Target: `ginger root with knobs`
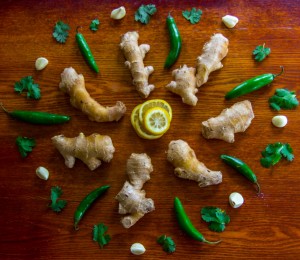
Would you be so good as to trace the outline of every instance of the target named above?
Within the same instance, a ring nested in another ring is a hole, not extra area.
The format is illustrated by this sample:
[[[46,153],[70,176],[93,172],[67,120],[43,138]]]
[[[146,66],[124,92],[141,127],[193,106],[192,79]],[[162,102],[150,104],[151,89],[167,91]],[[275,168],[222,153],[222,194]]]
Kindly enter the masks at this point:
[[[193,106],[197,104],[198,99],[195,94],[199,91],[198,90],[196,86],[196,79],[195,75],[196,69],[192,67],[187,67],[185,64],[184,66],[178,69],[173,70],[172,75],[174,77],[175,81],[171,81],[166,87],[168,90],[176,94],[181,96],[182,98],[183,103]]]
[[[151,66],[144,67],[143,59],[145,58],[145,54],[150,50],[150,46],[148,44],[144,44],[138,45],[138,41],[139,35],[136,31],[131,31],[133,32],[128,32],[123,35],[121,39],[120,47],[126,59],[125,66],[130,69],[133,80],[133,84],[141,97],[146,98],[149,96],[150,92],[154,90],[154,85],[148,83],[148,78],[150,74],[154,71],[153,67]]]
[[[222,173],[219,171],[214,171],[210,170],[201,162],[197,158],[194,151],[188,144],[188,143],[182,140],[178,140],[174,141],[170,141],[167,153],[167,158],[170,163],[172,163],[175,168],[174,172],[176,176],[186,179],[191,180],[198,182],[199,187],[205,187],[210,185],[214,185],[218,184],[222,182]]]
[[[205,43],[204,47],[203,48],[203,53],[197,59],[196,72],[196,76],[197,82],[196,80],[197,87],[199,87],[208,81],[209,74],[214,71],[222,68],[223,66],[221,62],[222,59],[227,55],[228,51],[228,46],[229,42],[228,39],[221,34],[217,33],[212,36],[209,42]]]
[[[202,134],[205,138],[210,139],[220,139],[230,143],[234,142],[234,133],[244,132],[250,126],[251,122],[254,117],[254,114],[252,108],[251,102],[247,100],[240,102],[236,103],[232,106],[223,110],[219,116],[211,118],[206,121],[202,122]]]
[[[101,105],[92,98],[87,91],[85,87],[85,83],[84,78],[82,74],[78,74],[72,67],[68,68],[65,68],[61,76],[61,81],[59,87],[62,91],[70,95],[70,102],[75,108],[80,109],[83,113],[87,115],[91,121],[102,122],[118,121],[122,117],[126,111],[126,106],[122,102],[118,101],[115,106],[109,107],[105,107]]]
[[[125,182],[121,191],[117,194],[116,198],[119,202],[119,214],[128,214],[122,218],[121,222],[125,228],[129,228],[132,226],[141,218],[147,213],[151,212],[155,209],[153,200],[150,198],[146,198],[146,192],[143,190],[141,190],[145,182],[150,181],[150,174],[153,170],[151,159],[148,155],[144,153],[140,154],[133,153],[127,161],[127,173],[130,180]]]
[[[77,158],[84,162],[89,168],[89,169],[93,171],[101,165],[101,159],[105,162],[110,162],[113,157],[113,154],[115,151],[111,138],[108,136],[97,134],[93,134],[87,137],[81,132],[77,137],[73,138],[69,138],[62,135],[58,135],[51,138],[54,145],[59,151],[65,160],[65,165],[69,168],[73,168],[75,163],[75,159]]]

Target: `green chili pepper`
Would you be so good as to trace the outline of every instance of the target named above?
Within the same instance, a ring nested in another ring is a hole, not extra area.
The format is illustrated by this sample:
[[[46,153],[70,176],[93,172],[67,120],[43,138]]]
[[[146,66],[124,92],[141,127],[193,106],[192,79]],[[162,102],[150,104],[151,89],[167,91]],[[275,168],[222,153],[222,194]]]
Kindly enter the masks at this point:
[[[178,197],[175,197],[174,202],[174,206],[175,212],[179,225],[183,231],[189,235],[189,236],[198,241],[203,242],[210,244],[215,244],[221,242],[221,240],[214,242],[207,241],[204,237],[193,225],[186,213],[181,202]]]
[[[170,39],[170,51],[166,60],[164,67],[166,68],[170,68],[176,61],[180,53],[181,49],[181,44],[182,42],[180,34],[174,19],[169,12],[169,14],[166,21],[167,21],[167,25],[169,33]]]
[[[256,176],[253,172],[248,165],[241,160],[235,157],[227,155],[221,155],[220,157],[224,162],[232,167],[247,178],[249,180],[253,183],[257,185],[258,191],[258,195],[260,192],[260,187]]]
[[[99,69],[94,58],[92,53],[84,37],[81,33],[78,32],[78,28],[80,27],[77,27],[76,34],[76,40],[80,50],[86,61],[91,68],[97,73],[99,73]]]
[[[7,111],[0,102],[2,109],[12,117],[19,120],[30,123],[35,124],[46,125],[50,125],[61,124],[66,122],[70,120],[70,116],[56,114],[46,113],[48,112],[31,111],[27,111],[15,110],[11,112]]]
[[[74,214],[74,226],[75,230],[78,230],[78,224],[84,215],[85,213],[94,201],[101,196],[104,192],[110,188],[110,186],[109,185],[105,185],[94,190],[85,197],[81,202],[77,208]]]
[[[260,75],[245,81],[228,92],[225,96],[227,100],[241,96],[249,93],[259,89],[271,83],[276,77],[281,75],[284,71],[284,67],[282,65],[281,67],[281,72],[278,74],[270,74],[272,73],[264,74]]]

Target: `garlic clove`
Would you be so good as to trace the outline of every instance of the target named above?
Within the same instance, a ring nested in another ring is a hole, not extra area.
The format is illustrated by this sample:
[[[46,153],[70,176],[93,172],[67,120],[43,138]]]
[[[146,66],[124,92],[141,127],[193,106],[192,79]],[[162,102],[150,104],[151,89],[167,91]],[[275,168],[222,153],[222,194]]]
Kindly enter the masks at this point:
[[[284,127],[285,126],[286,126],[288,121],[286,116],[282,115],[277,115],[279,116],[274,116],[272,119],[272,124],[277,127],[280,128]]]
[[[125,7],[122,6],[118,8],[113,10],[111,13],[111,18],[114,19],[119,20],[125,17],[126,13],[126,11]]]
[[[136,243],[132,244],[132,245],[130,249],[131,253],[135,255],[140,255],[144,253],[145,253],[146,250],[144,246],[140,243]]]
[[[36,174],[40,179],[47,180],[49,177],[49,171],[44,167],[41,166],[36,169]]]
[[[230,205],[234,208],[239,208],[244,202],[244,200],[241,194],[237,192],[232,192],[234,193],[231,193],[229,197],[229,201]]]
[[[48,64],[48,60],[46,58],[42,57],[41,57],[37,59],[35,63],[35,66],[36,70],[43,70]]]
[[[222,20],[226,27],[231,28],[232,28],[238,23],[239,19],[236,17],[231,15],[227,15],[223,17],[222,16]]]

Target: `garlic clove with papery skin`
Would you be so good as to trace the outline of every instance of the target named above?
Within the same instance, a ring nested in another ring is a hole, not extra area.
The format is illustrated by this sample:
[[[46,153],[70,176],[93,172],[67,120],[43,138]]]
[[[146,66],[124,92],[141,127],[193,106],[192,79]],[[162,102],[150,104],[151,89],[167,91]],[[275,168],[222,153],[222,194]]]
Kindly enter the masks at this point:
[[[232,28],[238,23],[239,19],[237,17],[230,15],[225,15],[227,16],[223,16],[222,19],[222,20],[226,27],[231,28]]]
[[[241,194],[237,192],[232,192],[234,193],[231,193],[229,197],[229,201],[230,205],[234,208],[239,208],[244,202],[244,200]]]
[[[136,243],[132,244],[132,245],[130,249],[131,253],[135,255],[140,255],[144,253],[145,253],[146,250],[144,246],[140,243]]]

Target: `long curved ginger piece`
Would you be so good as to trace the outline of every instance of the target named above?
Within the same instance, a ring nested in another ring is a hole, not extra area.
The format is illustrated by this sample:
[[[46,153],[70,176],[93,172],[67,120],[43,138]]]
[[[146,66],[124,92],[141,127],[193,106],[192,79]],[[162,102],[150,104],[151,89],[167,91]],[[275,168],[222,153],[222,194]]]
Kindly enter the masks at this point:
[[[131,72],[133,80],[133,84],[141,97],[146,98],[149,96],[150,92],[154,90],[154,85],[149,85],[148,80],[149,75],[154,71],[153,67],[151,66],[144,67],[143,59],[144,59],[146,53],[150,50],[150,46],[148,44],[144,44],[138,45],[138,41],[139,35],[136,31],[131,31],[133,32],[128,32],[123,35],[121,39],[120,47],[126,59],[125,66],[129,68]]]
[[[199,187],[205,187],[210,185],[214,185],[218,184],[222,182],[222,173],[219,171],[212,171],[207,168],[203,163],[198,160],[193,149],[188,145],[188,143],[182,140],[170,141],[167,154],[167,158],[170,163],[172,163],[175,168],[174,172],[176,176],[186,179],[191,180],[198,182]]]
[[[68,68],[65,68],[61,76],[61,81],[59,87],[62,91],[70,95],[70,102],[75,108],[80,109],[83,113],[87,115],[91,121],[102,122],[118,121],[122,117],[126,111],[126,107],[122,102],[118,101],[115,106],[109,107],[105,107],[101,105],[92,98],[87,91],[85,87],[85,83],[84,78],[82,74],[78,74],[72,67]]]
[[[198,99],[195,94],[199,91],[196,87],[196,79],[195,75],[196,69],[192,67],[187,67],[185,64],[184,66],[178,69],[173,70],[172,75],[174,77],[175,81],[171,81],[166,87],[168,90],[176,94],[181,96],[182,98],[183,103],[193,106],[197,104]]]
[[[230,143],[234,142],[234,133],[244,132],[250,126],[251,122],[254,117],[254,114],[252,109],[251,102],[247,100],[240,102],[236,103],[232,106],[223,110],[220,115],[214,118],[211,118],[206,121],[202,122],[202,134],[205,138],[210,139],[220,139]]]
[[[101,159],[105,162],[109,162],[113,158],[113,154],[115,151],[111,138],[108,136],[97,134],[93,134],[87,137],[81,132],[77,137],[73,138],[69,138],[62,135],[58,135],[51,138],[54,145],[59,151],[65,160],[65,165],[69,168],[73,168],[75,163],[75,159],[77,158],[84,162],[88,166],[90,170],[94,170],[101,165]]]
[[[222,68],[223,66],[221,62],[222,59],[227,55],[228,51],[228,46],[229,42],[227,38],[222,35],[223,34],[217,33],[219,34],[214,34],[211,38],[209,42],[205,43],[202,54],[197,58],[196,73],[197,82],[197,87],[199,87],[205,83],[207,82],[209,74],[214,71]]]
[[[150,174],[153,170],[153,168],[150,157],[146,153],[138,154],[133,153],[127,161],[127,173],[130,181],[126,181],[121,191],[117,194],[116,198],[119,202],[119,214],[129,214],[122,218],[121,222],[125,228],[129,228],[132,226],[141,218],[147,213],[151,212],[155,209],[153,199],[145,197],[146,193],[144,190],[141,190],[145,182],[150,179]]]

